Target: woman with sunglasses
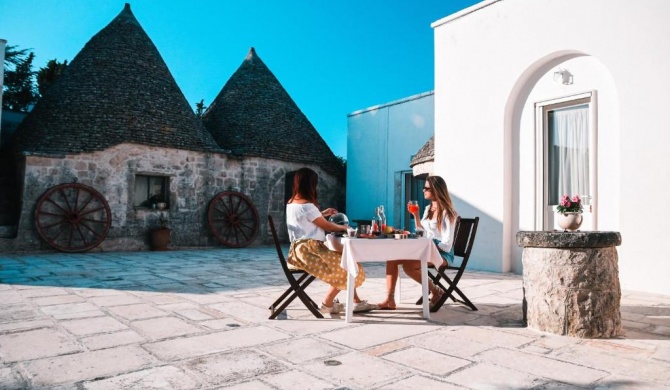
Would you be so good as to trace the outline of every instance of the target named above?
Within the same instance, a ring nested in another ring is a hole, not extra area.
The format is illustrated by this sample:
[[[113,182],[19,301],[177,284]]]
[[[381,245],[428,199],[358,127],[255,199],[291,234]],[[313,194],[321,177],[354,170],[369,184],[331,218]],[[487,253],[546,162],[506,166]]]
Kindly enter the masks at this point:
[[[295,173],[291,197],[286,205],[286,213],[288,232],[291,244],[287,261],[290,265],[305,271],[330,285],[320,308],[320,312],[334,314],[344,312],[344,305],[334,300],[340,291],[347,288],[348,272],[340,266],[342,253],[328,249],[325,243],[326,238],[325,231],[347,231],[347,226],[333,223],[325,219],[338,211],[332,208],[319,211],[317,200],[317,190],[318,174],[309,168],[301,168]],[[361,300],[354,289],[354,312],[361,312],[376,309],[377,306]],[[365,279],[365,272],[359,263],[359,270],[355,280],[355,286],[359,287]]]
[[[422,220],[420,219],[418,210],[409,212],[414,216],[417,230],[424,230],[426,237],[432,238],[444,260],[449,262],[453,261],[453,246],[455,226],[458,215],[455,210],[445,180],[439,176],[429,176],[426,180],[423,190],[424,198],[430,201],[424,212]],[[383,302],[378,304],[381,310],[393,310],[397,307],[394,298],[394,292],[399,273],[398,266],[402,266],[405,274],[417,282],[421,284],[421,264],[419,260],[399,260],[387,262],[386,269],[387,299]],[[429,280],[429,290],[431,294],[431,306],[440,300],[444,291]]]

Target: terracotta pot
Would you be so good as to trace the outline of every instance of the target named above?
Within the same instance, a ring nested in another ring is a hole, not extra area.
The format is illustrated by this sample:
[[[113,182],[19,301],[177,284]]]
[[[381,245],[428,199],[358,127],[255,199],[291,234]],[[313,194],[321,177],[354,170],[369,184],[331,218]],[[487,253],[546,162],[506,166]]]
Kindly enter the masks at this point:
[[[169,228],[157,228],[151,231],[151,244],[152,250],[159,251],[166,251],[167,247],[170,242],[170,232],[171,232]]]
[[[564,229],[564,231],[576,231],[581,226],[583,219],[582,212],[567,212],[563,213],[557,213],[557,222],[560,228]]]

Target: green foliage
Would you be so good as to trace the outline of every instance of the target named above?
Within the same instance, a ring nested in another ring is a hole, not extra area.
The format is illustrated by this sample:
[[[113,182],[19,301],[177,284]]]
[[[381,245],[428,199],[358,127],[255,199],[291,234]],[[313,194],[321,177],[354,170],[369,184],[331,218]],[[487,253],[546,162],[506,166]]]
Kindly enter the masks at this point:
[[[17,49],[17,45],[7,45],[5,48],[4,71],[6,73],[9,71],[14,70],[17,65],[28,55],[29,49]]]
[[[197,118],[202,118],[202,117],[204,113],[207,108],[208,107],[204,105],[204,99],[201,99],[201,101],[195,104],[196,108],[195,114]]]
[[[25,49],[17,51],[16,46],[7,46],[4,54],[10,58],[5,60],[5,74],[3,90],[3,100],[2,104],[3,108],[15,111],[26,112],[30,110],[39,97],[35,87],[35,73],[32,69],[32,64],[35,57],[34,53]]]
[[[49,60],[45,67],[40,68],[37,72],[37,84],[39,96],[43,96],[48,87],[60,76],[67,66],[68,63],[66,59],[63,63],[57,61],[57,59]]]

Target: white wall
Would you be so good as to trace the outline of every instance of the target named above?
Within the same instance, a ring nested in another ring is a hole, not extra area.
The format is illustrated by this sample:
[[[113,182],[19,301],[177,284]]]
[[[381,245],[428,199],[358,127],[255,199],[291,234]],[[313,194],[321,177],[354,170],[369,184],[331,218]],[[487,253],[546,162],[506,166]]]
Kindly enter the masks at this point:
[[[574,90],[596,89],[598,94],[599,229],[621,231],[623,243],[618,249],[622,288],[670,294],[670,266],[663,247],[670,217],[665,201],[670,185],[670,153],[666,152],[670,134],[665,128],[664,114],[670,100],[670,50],[666,50],[670,29],[670,2],[663,0],[630,1],[626,0],[504,0],[489,0],[434,23],[435,39],[435,173],[444,176],[458,201],[457,208],[484,216],[471,262],[474,268],[519,272],[519,251],[516,247],[515,235],[518,230],[529,230],[534,209],[530,165],[533,160],[531,106],[538,100],[569,92],[557,90],[547,78],[557,66],[574,68]],[[450,161],[469,162],[449,166]]]
[[[394,205],[394,195],[398,190],[394,177],[397,172],[411,171],[410,164],[411,159],[434,133],[434,103],[432,91],[389,103],[357,111],[348,115],[347,168],[347,214],[350,220],[359,219],[372,219],[376,205],[385,204],[387,221],[390,226],[400,216]]]
[[[1,110],[2,104],[2,98],[4,86],[3,81],[4,83],[4,68],[5,50],[7,42],[5,39],[0,39],[0,61],[3,65],[2,69],[0,69],[0,122],[1,124],[2,108]],[[2,130],[0,127],[0,135],[2,134]]]

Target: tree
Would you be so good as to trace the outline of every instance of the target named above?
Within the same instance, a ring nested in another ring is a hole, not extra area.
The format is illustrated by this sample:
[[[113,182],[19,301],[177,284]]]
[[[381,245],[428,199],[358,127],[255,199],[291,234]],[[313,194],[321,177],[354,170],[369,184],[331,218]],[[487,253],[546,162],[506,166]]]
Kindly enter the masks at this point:
[[[67,66],[68,63],[67,60],[61,63],[56,59],[54,59],[49,61],[45,67],[40,68],[37,72],[37,84],[39,97],[43,96],[45,92],[52,83],[60,76]]]
[[[15,46],[7,46],[6,55],[9,55],[9,61],[6,60],[5,65],[7,69],[5,72],[3,99],[3,108],[9,109],[14,111],[27,112],[37,100],[38,96],[36,91],[34,79],[35,73],[32,69],[32,65],[35,56],[34,53],[26,50],[17,50]],[[24,55],[28,52],[27,56]]]
[[[207,108],[208,107],[204,105],[204,99],[201,99],[201,101],[195,104],[196,108],[195,114],[197,118],[202,118],[202,117],[204,113]]]
[[[9,45],[5,47],[4,71],[5,73],[11,70],[14,70],[18,63],[23,60],[29,51],[29,49],[23,49],[19,50],[16,45]]]

